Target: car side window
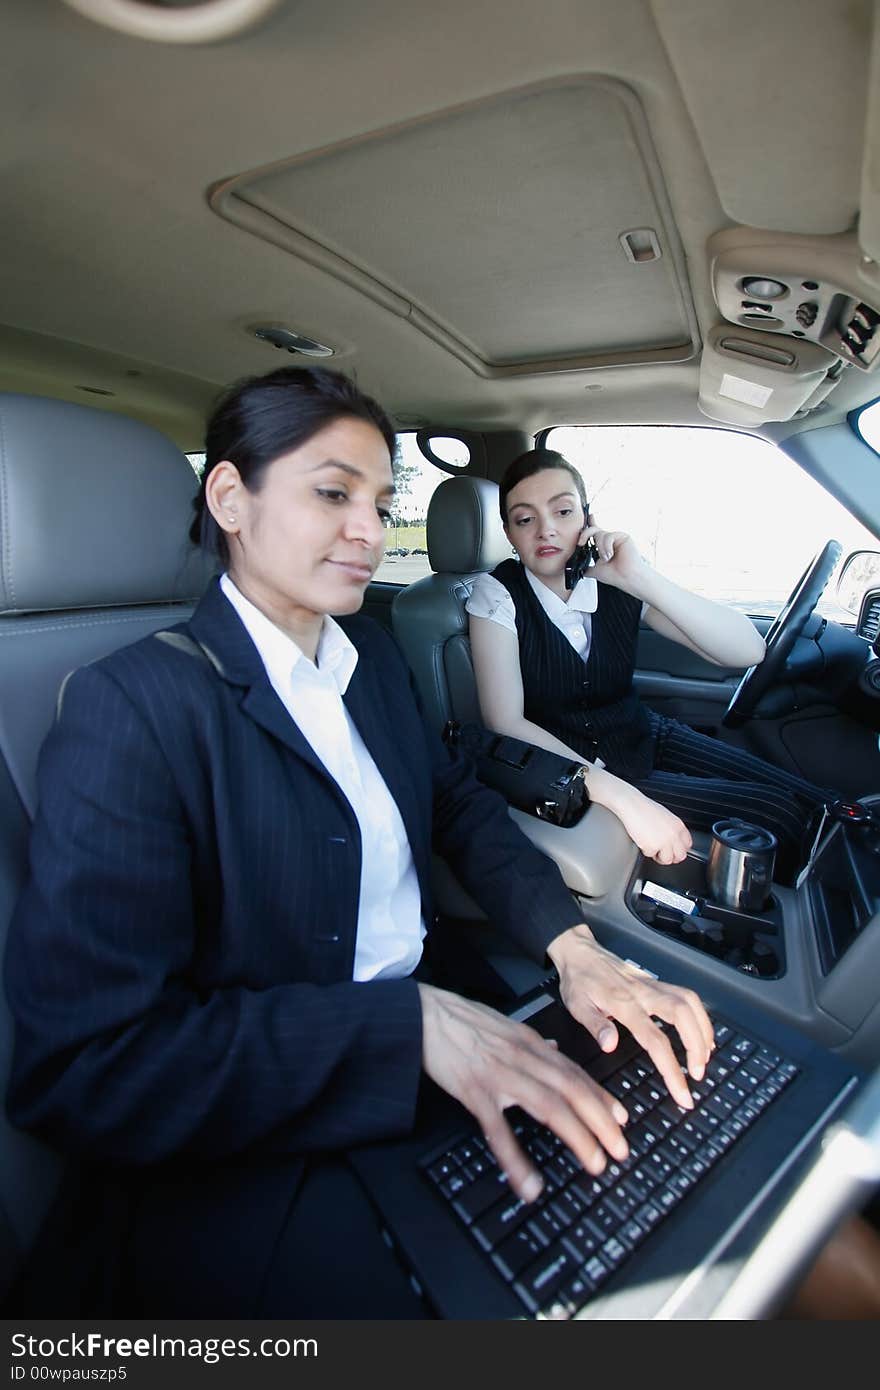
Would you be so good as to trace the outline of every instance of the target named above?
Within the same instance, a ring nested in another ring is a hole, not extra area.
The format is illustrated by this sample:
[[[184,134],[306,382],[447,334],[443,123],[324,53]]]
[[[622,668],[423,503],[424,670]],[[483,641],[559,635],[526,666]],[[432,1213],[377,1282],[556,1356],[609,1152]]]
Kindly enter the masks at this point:
[[[391,518],[387,527],[385,555],[373,579],[404,587],[430,573],[426,540],[426,520],[428,507],[433,491],[450,475],[425,458],[418,446],[415,431],[397,435],[397,455],[394,466],[396,493]]]
[[[880,453],[880,399],[871,403],[859,411],[856,417],[855,424],[858,433],[864,440],[876,453]]]
[[[814,555],[832,537],[841,542],[844,558],[856,549],[878,550],[877,538],[777,447],[751,435],[709,427],[626,426],[569,426],[550,429],[543,440],[545,447],[560,451],[583,475],[591,507],[599,526],[628,531],[651,566],[685,588],[756,615],[776,615]],[[836,602],[834,575],[817,609],[825,617],[852,624],[852,616]]]

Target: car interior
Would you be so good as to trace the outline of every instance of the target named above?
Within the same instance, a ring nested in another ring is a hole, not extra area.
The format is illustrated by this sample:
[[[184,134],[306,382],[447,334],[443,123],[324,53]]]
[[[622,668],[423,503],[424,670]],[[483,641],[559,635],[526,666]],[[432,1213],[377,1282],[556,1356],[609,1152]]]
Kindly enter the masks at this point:
[[[690,552],[735,557],[720,597],[746,610],[769,643],[766,661],[746,672],[718,667],[643,625],[635,684],[649,706],[837,792],[793,883],[773,882],[762,907],[738,911],[713,900],[707,881],[709,835],[697,833],[686,862],[665,867],[643,858],[614,815],[594,804],[572,827],[514,808],[516,824],[556,862],[599,939],[617,954],[809,1039],[868,1082],[880,1059],[880,436],[871,408],[880,390],[880,14],[872,0],[641,0],[449,1],[442,7],[391,0],[41,0],[9,0],[3,14],[0,384],[0,942],[25,877],[38,752],[70,670],[189,616],[212,571],[186,540],[207,412],[228,383],[287,364],[330,366],[351,376],[389,411],[401,440],[402,511],[363,610],[393,633],[408,659],[430,725],[480,720],[465,607],[473,579],[512,554],[498,511],[498,482],[510,460],[536,444],[571,452],[609,525],[646,525],[637,541],[697,588],[705,576],[683,568]],[[542,983],[545,972],[503,940],[439,859],[435,891],[445,949],[487,999],[507,1005]],[[50,1204],[64,1160],[0,1118],[0,1299],[12,1285]],[[807,1255],[778,1228],[774,1245],[742,1247],[735,1268],[765,1291],[764,1301],[728,1300],[726,1316],[766,1317]],[[0,1083],[8,1075],[13,1024],[0,1009]],[[880,1183],[880,1121],[859,1112]],[[783,573],[780,591],[755,577],[765,555]]]

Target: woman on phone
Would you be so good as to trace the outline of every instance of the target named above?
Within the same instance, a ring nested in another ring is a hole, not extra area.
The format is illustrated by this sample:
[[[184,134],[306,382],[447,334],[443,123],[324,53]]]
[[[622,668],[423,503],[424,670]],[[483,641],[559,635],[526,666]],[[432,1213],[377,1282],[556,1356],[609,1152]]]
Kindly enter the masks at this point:
[[[707,830],[719,817],[736,816],[763,826],[778,836],[780,869],[790,875],[797,865],[808,820],[830,794],[804,780],[646,708],[632,686],[640,621],[713,663],[740,669],[762,661],[765,642],[745,615],[680,588],[646,564],[627,532],[601,530],[590,515],[582,476],[560,453],[536,448],[515,459],[501,480],[499,498],[504,529],[518,556],[475,580],[468,604],[471,647],[483,721],[489,727],[586,763],[590,797],[616,814],[642,852],[664,864],[683,860],[692,841],[688,827]],[[595,560],[570,589],[565,572],[579,547],[590,545]]]

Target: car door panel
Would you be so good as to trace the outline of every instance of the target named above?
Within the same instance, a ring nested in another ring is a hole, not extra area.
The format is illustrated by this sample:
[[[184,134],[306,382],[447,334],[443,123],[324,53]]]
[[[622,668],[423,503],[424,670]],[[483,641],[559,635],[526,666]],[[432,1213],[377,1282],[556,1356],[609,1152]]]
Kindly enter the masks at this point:
[[[717,735],[721,726],[721,719],[741,677],[742,671],[718,666],[706,660],[687,648],[643,624],[639,633],[635,683],[641,697],[657,712],[682,721],[706,733]],[[769,624],[769,620],[759,619],[755,624],[763,632]]]
[[[880,753],[875,732],[841,712],[832,703],[818,702],[807,686],[798,684],[795,700],[802,706],[773,717],[752,718],[739,730],[725,729],[720,721],[743,673],[715,666],[670,639],[642,625],[639,636],[636,687],[644,703],[661,714],[674,718],[708,735],[744,749],[847,797],[859,797],[880,788]],[[814,659],[815,643],[801,639],[792,654],[800,681]],[[757,618],[754,625],[765,635],[771,623],[768,618]]]

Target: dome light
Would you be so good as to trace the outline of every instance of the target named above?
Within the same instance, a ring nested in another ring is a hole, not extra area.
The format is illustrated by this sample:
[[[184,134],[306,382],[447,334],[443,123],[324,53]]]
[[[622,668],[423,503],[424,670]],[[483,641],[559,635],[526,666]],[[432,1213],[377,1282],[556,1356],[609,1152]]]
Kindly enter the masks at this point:
[[[779,299],[788,293],[788,288],[785,284],[774,279],[756,276],[744,277],[741,283],[742,290],[751,297],[770,300]]]

